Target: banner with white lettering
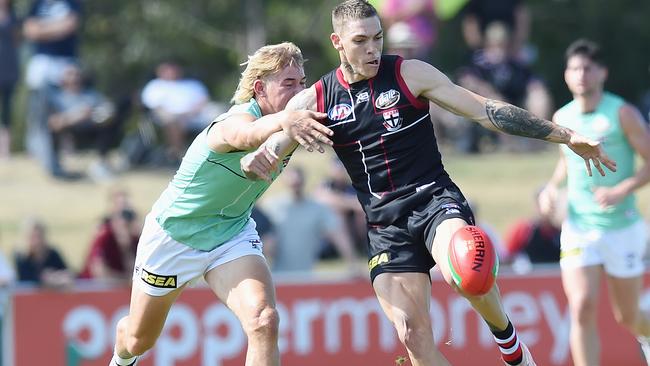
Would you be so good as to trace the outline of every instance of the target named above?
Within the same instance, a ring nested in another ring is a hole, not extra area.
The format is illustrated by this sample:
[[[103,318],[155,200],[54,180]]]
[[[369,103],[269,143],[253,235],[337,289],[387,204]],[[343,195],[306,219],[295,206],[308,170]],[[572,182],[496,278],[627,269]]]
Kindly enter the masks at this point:
[[[284,366],[380,365],[394,366],[396,358],[407,355],[382,312],[367,280],[356,280],[346,282],[277,284],[278,308],[281,319],[279,344]],[[17,366],[50,365],[106,366],[112,354],[115,324],[128,311],[129,289],[115,289],[98,291],[64,292],[25,292],[14,294],[10,334],[5,334],[13,348],[13,364]],[[246,338],[235,316],[206,288],[187,289],[171,310],[164,330],[156,345],[140,362],[139,366],[232,366],[245,364]],[[528,344],[539,365],[570,365],[569,338],[569,314],[558,274],[499,278],[499,282],[504,304],[522,339]],[[502,365],[491,334],[466,301],[452,292],[444,282],[434,278],[430,311],[437,346],[453,365]],[[633,337],[615,323],[608,304],[607,291],[603,286],[599,318],[602,341],[602,365],[643,365],[639,348]],[[650,292],[646,289],[642,301],[650,304]]]

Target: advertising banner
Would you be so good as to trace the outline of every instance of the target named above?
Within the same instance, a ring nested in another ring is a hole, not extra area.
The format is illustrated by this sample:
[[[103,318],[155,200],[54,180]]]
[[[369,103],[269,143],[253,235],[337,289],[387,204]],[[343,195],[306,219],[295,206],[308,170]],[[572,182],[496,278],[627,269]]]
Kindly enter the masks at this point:
[[[384,316],[367,280],[277,284],[278,310],[281,318],[279,344],[284,366],[395,366],[397,357],[407,356],[393,329]],[[106,366],[112,354],[115,324],[128,310],[129,288],[91,291],[67,292],[19,292],[13,295],[9,333],[5,335],[12,347],[10,356],[15,366],[54,365]],[[193,288],[185,291],[171,310],[164,330],[155,347],[140,361],[139,366],[232,366],[245,364],[246,338],[236,317],[206,288]],[[569,315],[559,276],[554,275],[502,276],[499,280],[503,303],[518,331],[535,356],[538,365],[571,365],[569,346]],[[434,278],[430,312],[437,346],[453,365],[503,365],[491,335],[486,327],[464,299],[453,293],[443,281]],[[603,365],[644,365],[638,344],[632,336],[616,324],[610,310],[607,291],[602,287],[599,316]],[[641,301],[650,304],[650,293],[647,289]]]

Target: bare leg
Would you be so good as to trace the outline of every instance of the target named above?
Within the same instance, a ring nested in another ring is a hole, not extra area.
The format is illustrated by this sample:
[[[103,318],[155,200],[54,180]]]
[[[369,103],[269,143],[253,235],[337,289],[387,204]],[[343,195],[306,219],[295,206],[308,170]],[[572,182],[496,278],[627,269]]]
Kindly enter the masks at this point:
[[[205,279],[218,297],[233,311],[240,321],[245,332],[248,337],[248,346],[246,360],[246,366],[278,366],[280,362],[278,343],[278,331],[279,321],[278,314],[275,308],[275,293],[267,263],[263,257],[250,254],[219,266],[211,270],[205,275]]]
[[[647,315],[642,312],[639,307],[639,299],[642,288],[643,279],[642,276],[627,278],[620,278],[607,275],[607,280],[611,304],[614,315],[617,322],[632,332],[635,336],[650,337],[650,321]]]
[[[145,293],[135,284],[132,289],[130,308],[129,315],[119,320],[117,325],[115,350],[118,356],[127,359],[132,357],[141,355],[146,351],[153,347],[162,330],[169,311],[173,303],[181,292],[182,287],[163,296],[152,296]]]
[[[573,361],[575,366],[596,366],[600,364],[600,349],[597,325],[597,315],[600,275],[603,268],[599,265],[578,268],[562,269],[562,282],[569,305],[571,320],[570,342]]]
[[[383,310],[396,329],[400,340],[407,349],[411,362],[413,366],[443,366],[449,364],[442,354],[435,348],[429,312],[431,287],[428,275],[423,273],[382,273],[375,278],[373,285],[376,295]]]

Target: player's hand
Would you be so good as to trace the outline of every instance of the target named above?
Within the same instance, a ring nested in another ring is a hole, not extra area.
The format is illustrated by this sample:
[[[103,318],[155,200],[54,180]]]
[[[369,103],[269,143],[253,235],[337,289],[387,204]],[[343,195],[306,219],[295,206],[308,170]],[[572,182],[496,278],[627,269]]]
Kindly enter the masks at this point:
[[[551,216],[555,210],[557,198],[557,187],[550,185],[546,185],[539,194],[538,199],[538,203],[541,214],[547,217]]]
[[[281,123],[282,128],[289,137],[297,142],[310,152],[316,150],[322,153],[324,152],[323,144],[332,146],[332,142],[329,137],[334,133],[324,125],[319,121],[327,117],[327,114],[306,110],[299,110],[297,111],[291,111],[289,117],[285,119]]]
[[[240,161],[241,170],[249,180],[264,180],[270,183],[272,182],[272,174],[277,168],[279,157],[267,148],[266,144],[262,144],[258,149],[244,156]]]
[[[595,201],[603,208],[607,208],[615,205],[619,203],[627,196],[627,192],[618,186],[611,187],[599,187],[595,188],[593,192]]]
[[[574,152],[585,160],[586,168],[589,176],[592,176],[592,172],[591,163],[597,169],[601,176],[605,176],[605,172],[602,166],[607,167],[611,172],[616,172],[616,162],[610,159],[603,151],[600,142],[594,141],[576,133],[573,133],[567,145]]]

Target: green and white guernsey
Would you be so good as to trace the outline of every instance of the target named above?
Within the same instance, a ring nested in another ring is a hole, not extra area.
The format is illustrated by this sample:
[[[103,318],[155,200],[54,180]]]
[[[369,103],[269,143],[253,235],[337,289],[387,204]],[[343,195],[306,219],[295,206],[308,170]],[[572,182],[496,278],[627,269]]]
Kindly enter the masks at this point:
[[[152,214],[165,232],[178,242],[201,251],[210,251],[228,241],[241,231],[249,220],[251,211],[255,202],[271,185],[265,181],[253,181],[246,178],[240,167],[240,159],[251,151],[236,151],[225,153],[218,153],[209,149],[206,139],[209,128],[205,128],[197,137],[188,149],[177,172],[168,186],[153,206]],[[249,102],[231,107],[229,111],[217,117],[210,127],[236,113],[248,113],[258,118],[262,116],[261,110],[254,98]],[[282,167],[272,174],[273,180],[277,177]],[[285,157],[284,164],[289,160]]]
[[[635,151],[629,143],[619,121],[619,110],[625,103],[623,99],[610,93],[605,92],[595,110],[589,113],[583,113],[575,101],[570,102],[557,112],[557,121],[560,125],[570,128],[587,137],[601,142],[605,153],[617,163],[617,173],[609,172],[603,177],[595,171],[592,177],[588,176],[583,159],[571,151],[566,145],[561,146],[566,157],[568,176],[568,220],[583,230],[595,229],[604,230],[622,228],[632,224],[640,218],[635,202],[635,197],[631,194],[624,198],[620,203],[608,208],[601,208],[594,198],[594,189],[598,187],[612,187],[627,178],[634,175],[634,167]]]

